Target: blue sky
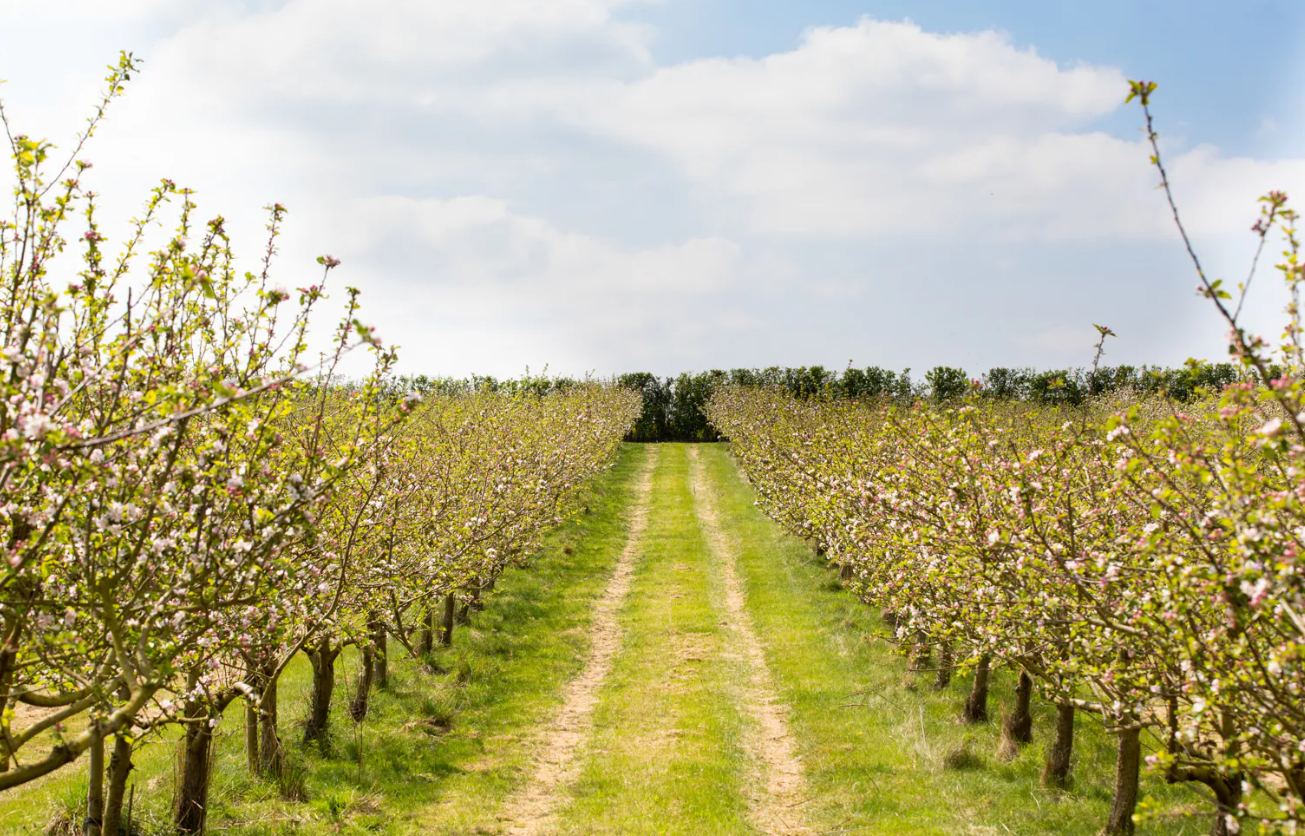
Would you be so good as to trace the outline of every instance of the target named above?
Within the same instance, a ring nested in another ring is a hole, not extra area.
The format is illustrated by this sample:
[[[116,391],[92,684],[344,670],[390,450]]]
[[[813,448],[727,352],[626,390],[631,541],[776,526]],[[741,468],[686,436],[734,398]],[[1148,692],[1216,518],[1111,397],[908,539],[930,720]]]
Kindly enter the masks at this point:
[[[89,151],[110,230],[119,229],[160,176],[197,189],[202,208],[232,220],[238,253],[259,252],[263,205],[278,200],[291,208],[277,271],[286,287],[308,280],[322,251],[344,259],[336,281],[362,288],[365,315],[401,352],[403,370],[436,374],[514,374],[527,366],[568,373],[779,365],[962,366],[975,375],[994,365],[1057,367],[1089,363],[1097,321],[1117,331],[1107,361],[1168,364],[1223,355],[1223,329],[1201,300],[1149,168],[1137,109],[1122,104],[1130,76],[1159,81],[1158,122],[1184,213],[1213,274],[1237,281],[1249,259],[1256,196],[1273,187],[1305,195],[1300,43],[1305,42],[1305,3],[782,2],[766,0],[389,0],[364,6],[345,0],[119,0],[0,0],[0,95],[18,129],[60,141],[84,119],[104,64],[125,47],[146,63]],[[1249,323],[1271,337],[1280,331],[1282,294],[1266,271],[1248,306]]]
[[[1093,2],[1040,2],[1033,0],[926,2],[865,2],[861,0],[671,0],[657,8],[632,11],[630,16],[653,22],[661,29],[652,49],[662,61],[675,62],[711,55],[748,55],[756,57],[791,48],[795,34],[810,26],[847,26],[866,16],[889,20],[909,19],[932,31],[949,32],[997,29],[1009,33],[1017,47],[1031,47],[1061,63],[1083,62],[1118,66],[1130,77],[1161,80],[1166,114],[1193,135],[1233,153],[1286,154],[1300,149],[1305,66],[1300,47],[1305,43],[1305,3],[1288,0],[1097,0]],[[1109,121],[1112,131],[1136,128],[1130,112]],[[1261,130],[1266,116],[1281,127],[1277,130]]]

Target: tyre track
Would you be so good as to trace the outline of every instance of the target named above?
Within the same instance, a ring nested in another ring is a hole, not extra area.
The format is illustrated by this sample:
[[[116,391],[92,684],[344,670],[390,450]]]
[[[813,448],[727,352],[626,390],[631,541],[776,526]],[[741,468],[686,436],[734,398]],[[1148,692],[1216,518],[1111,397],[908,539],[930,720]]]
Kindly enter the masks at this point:
[[[747,799],[753,825],[764,833],[788,836],[812,833],[805,823],[802,807],[807,801],[808,790],[796,742],[787,721],[787,709],[778,699],[762,647],[752,623],[737,566],[738,554],[734,543],[721,526],[712,489],[696,447],[691,450],[696,513],[710,548],[720,559],[724,594],[724,624],[727,628],[730,650],[745,663],[747,671],[740,696],[741,709],[752,722],[743,742],[756,771]]]
[[[506,825],[502,831],[507,836],[538,836],[547,832],[558,810],[566,801],[566,788],[578,778],[582,754],[591,730],[599,693],[622,643],[622,629],[617,616],[628,594],[648,516],[654,472],[660,455],[660,446],[649,445],[654,449],[643,466],[635,496],[626,544],[601,598],[596,602],[589,634],[591,643],[588,658],[580,675],[562,690],[563,703],[560,710],[535,743],[536,755],[533,761],[531,776],[525,785],[506,801],[498,819]]]

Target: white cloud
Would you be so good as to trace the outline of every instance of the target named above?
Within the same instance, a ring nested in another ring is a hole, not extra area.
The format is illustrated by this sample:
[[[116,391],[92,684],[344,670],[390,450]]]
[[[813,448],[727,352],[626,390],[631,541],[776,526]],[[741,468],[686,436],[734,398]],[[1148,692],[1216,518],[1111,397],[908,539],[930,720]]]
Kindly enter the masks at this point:
[[[669,341],[685,362],[717,330],[744,331],[759,328],[758,318],[722,304],[770,267],[747,260],[738,244],[716,236],[651,247],[623,247],[585,235],[560,230],[545,220],[516,213],[503,201],[474,196],[442,200],[387,196],[357,200],[309,222],[332,232],[352,282],[383,290],[366,302],[368,319],[382,323],[403,343],[412,347],[411,335],[424,332],[420,350],[443,358],[466,357],[459,370],[519,368],[522,357],[566,358],[576,368],[617,368],[643,360],[627,346],[644,345],[651,354],[663,354]],[[664,338],[668,323],[680,330],[671,341]],[[456,342],[440,336],[452,327]]]
[[[187,70],[195,79],[220,80],[225,87],[237,86],[239,106],[250,109],[274,104],[422,108],[476,104],[474,92],[513,79],[582,77],[592,73],[621,73],[650,66],[646,27],[617,20],[612,12],[639,0],[389,0],[380,4],[361,4],[347,0],[293,0],[262,10],[249,11],[231,3],[215,6],[160,46],[159,60]]]
[[[662,153],[713,199],[735,206],[743,224],[758,232],[834,236],[947,234],[956,237],[1044,238],[1155,237],[1172,231],[1152,190],[1156,178],[1141,140],[1124,141],[1093,129],[1094,120],[1119,108],[1127,86],[1115,68],[1080,66],[1064,68],[1030,50],[1018,50],[999,33],[937,35],[910,24],[862,20],[856,27],[811,30],[795,50],[758,59],[709,59],[661,69],[613,92],[613,99],[579,117],[588,127]],[[1199,147],[1174,159],[1173,173],[1193,202],[1198,232],[1238,230],[1246,211],[1269,184],[1305,185],[1305,162],[1260,163],[1224,157]]]
[[[1092,315],[1121,332],[1120,360],[1168,362],[1218,345],[1193,339],[1198,306],[1140,135],[1108,134],[1102,120],[1122,107],[1125,79],[1115,67],[1060,64],[995,32],[936,34],[909,23],[864,20],[851,27],[810,29],[791,50],[758,58],[712,58],[658,66],[650,48],[656,33],[637,21],[641,0],[400,0],[367,6],[341,0],[17,4],[0,0],[0,10],[21,24],[0,32],[0,54],[14,57],[4,95],[47,136],[80,121],[101,67],[134,32],[147,64],[92,148],[98,186],[124,219],[161,175],[197,188],[204,211],[229,215],[240,252],[258,252],[264,203],[281,200],[292,209],[281,261],[286,285],[316,271],[311,257],[328,251],[346,259],[338,280],[363,287],[365,314],[389,340],[406,345],[405,366],[427,371],[512,371],[549,361],[562,370],[703,367],[713,365],[860,361],[921,368],[936,362],[1036,364],[1045,356],[1077,356],[1078,317]],[[1258,195],[1270,188],[1305,191],[1305,161],[1232,158],[1212,147],[1166,148],[1180,202],[1219,276],[1240,270]],[[43,46],[14,32],[43,30],[57,21],[88,62],[40,73]],[[1144,335],[1146,356],[1128,357],[1123,345]]]

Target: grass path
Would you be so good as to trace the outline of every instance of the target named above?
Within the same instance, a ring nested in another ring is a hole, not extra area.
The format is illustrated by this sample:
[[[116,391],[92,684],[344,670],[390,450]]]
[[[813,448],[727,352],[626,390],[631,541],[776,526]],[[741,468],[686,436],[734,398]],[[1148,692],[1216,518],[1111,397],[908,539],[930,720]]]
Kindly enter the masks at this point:
[[[742,672],[736,660],[725,659],[721,577],[696,518],[688,447],[667,444],[659,457],[648,524],[630,595],[621,614],[626,639],[601,696],[584,768],[571,793],[570,803],[559,812],[555,834],[750,834],[744,790],[750,767],[742,738],[744,722],[734,695]]]
[[[1000,671],[994,680],[991,725],[963,726],[956,721],[968,677],[940,693],[907,688],[904,668],[876,615],[842,590],[836,576],[802,542],[786,536],[761,513],[724,445],[626,445],[615,467],[594,485],[587,512],[549,536],[529,567],[505,574],[482,612],[433,658],[438,674],[411,659],[394,659],[391,688],[377,693],[366,721],[355,726],[343,710],[357,660],[342,656],[331,752],[291,748],[292,764],[304,797],[294,798],[244,771],[238,705],[219,728],[210,825],[213,833],[414,836],[669,836],[1028,834],[1095,835],[1110,801],[1114,747],[1095,720],[1080,717],[1071,791],[1044,791],[1037,777],[1055,714],[1038,703],[1034,742],[1007,764],[995,759],[1001,702],[1011,702],[1011,675]],[[43,833],[53,817],[75,825],[85,774],[67,769],[49,781],[0,794],[0,833]],[[1192,790],[1147,779],[1142,792],[1154,799],[1155,817],[1139,826],[1139,834],[1194,836],[1207,831],[1211,805]],[[165,834],[173,744],[155,739],[138,754],[136,812],[141,834]],[[307,664],[295,663],[282,684],[283,737],[294,741],[306,706]],[[971,752],[964,769],[947,768],[949,754]]]

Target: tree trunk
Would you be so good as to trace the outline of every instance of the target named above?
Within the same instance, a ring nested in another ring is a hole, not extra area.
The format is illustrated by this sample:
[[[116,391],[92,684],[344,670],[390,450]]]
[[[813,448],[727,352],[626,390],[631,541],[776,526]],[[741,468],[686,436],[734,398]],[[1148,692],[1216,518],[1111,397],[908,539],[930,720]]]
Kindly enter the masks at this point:
[[[9,704],[12,690],[12,678],[14,662],[16,651],[11,643],[4,643],[0,648],[0,710]],[[7,772],[10,766],[11,756],[8,745],[8,741],[5,736],[0,735],[0,773]],[[9,625],[7,621],[0,623],[0,635],[9,634]]]
[[[1305,762],[1298,761],[1291,767],[1286,770],[1284,776],[1288,789],[1298,797],[1305,795]]]
[[[264,777],[279,777],[283,766],[283,748],[278,732],[278,692],[279,682],[276,674],[274,658],[265,666],[259,705],[259,718],[260,734],[258,771]]]
[[[13,696],[13,682],[19,648],[23,644],[28,614],[23,608],[14,609],[6,608],[5,618],[0,619],[0,635],[7,638],[0,643],[0,710],[10,707]],[[17,544],[26,540],[33,530],[33,525],[20,517],[12,517],[8,547],[12,550]],[[24,578],[20,575],[8,589],[8,601],[32,600],[34,580]],[[8,772],[14,754],[9,750],[7,736],[0,735],[0,772]]]
[[[370,644],[364,644],[361,653],[360,669],[356,684],[355,694],[349,705],[349,712],[352,719],[356,722],[361,722],[367,716],[369,697],[372,685],[373,665],[373,650]]]
[[[258,708],[254,697],[247,697],[245,701],[244,720],[244,740],[248,770],[251,775],[258,775],[260,767],[259,745]]]
[[[117,734],[115,738],[115,745],[109,762],[107,795],[104,808],[103,827],[103,836],[119,836],[123,831],[122,813],[128,778],[133,768],[131,759],[132,751],[132,744],[124,734]]]
[[[479,599],[481,591],[479,583],[472,585],[469,600],[463,604],[459,611],[458,618],[458,623],[465,626],[470,624],[472,611],[479,611],[484,608],[479,605]]]
[[[1043,786],[1061,789],[1068,787],[1074,736],[1075,712],[1073,705],[1060,703],[1057,707],[1057,721],[1055,738],[1048,749],[1042,779]]]
[[[428,607],[422,618],[417,643],[417,650],[418,656],[423,658],[429,656],[433,648],[433,638],[434,612],[433,608]]]
[[[844,585],[853,578],[853,566],[849,563],[840,565],[840,571],[839,576]]]
[[[104,739],[99,733],[100,724],[98,718],[92,720],[92,730],[96,737],[89,750],[89,769],[86,814],[83,824],[83,836],[102,836],[102,830],[104,799],[103,787],[104,771]]]
[[[944,690],[949,687],[954,665],[954,657],[951,642],[945,642],[940,646],[939,661],[933,688],[937,691]]]
[[[203,834],[205,830],[207,809],[207,796],[210,780],[212,748],[212,731],[201,708],[187,709],[187,731],[180,744],[179,759],[179,771],[173,808],[173,829],[180,834]]]
[[[1210,831],[1210,836],[1232,836],[1240,832],[1240,823],[1237,818],[1238,808],[1242,800],[1242,784],[1241,775],[1235,774],[1207,783],[1215,794],[1217,807],[1216,815]]]
[[[1017,683],[1015,708],[1003,721],[1003,736],[1017,744],[1027,744],[1032,742],[1032,732],[1031,699],[1033,688],[1033,682],[1027,672],[1021,669]]]
[[[1140,758],[1140,728],[1132,727],[1117,731],[1118,745],[1114,794],[1105,831],[1106,836],[1134,836],[1135,826],[1132,817],[1135,811],[1138,797]]]
[[[376,619],[371,622],[371,638],[374,649],[372,660],[373,667],[372,676],[375,686],[379,688],[386,688],[388,684],[388,662],[387,631],[383,621]]]
[[[988,693],[991,673],[990,668],[991,661],[989,654],[982,654],[977,662],[972,689],[966,700],[963,713],[964,721],[971,724],[988,721]]]
[[[450,593],[446,597],[443,618],[441,637],[441,645],[445,647],[452,647],[453,639],[453,633],[455,624],[456,602],[454,595]]]
[[[310,713],[305,729],[303,740],[304,746],[315,741],[325,750],[329,723],[329,714],[335,681],[334,662],[340,651],[332,648],[330,638],[321,641],[310,653],[313,674]]]

